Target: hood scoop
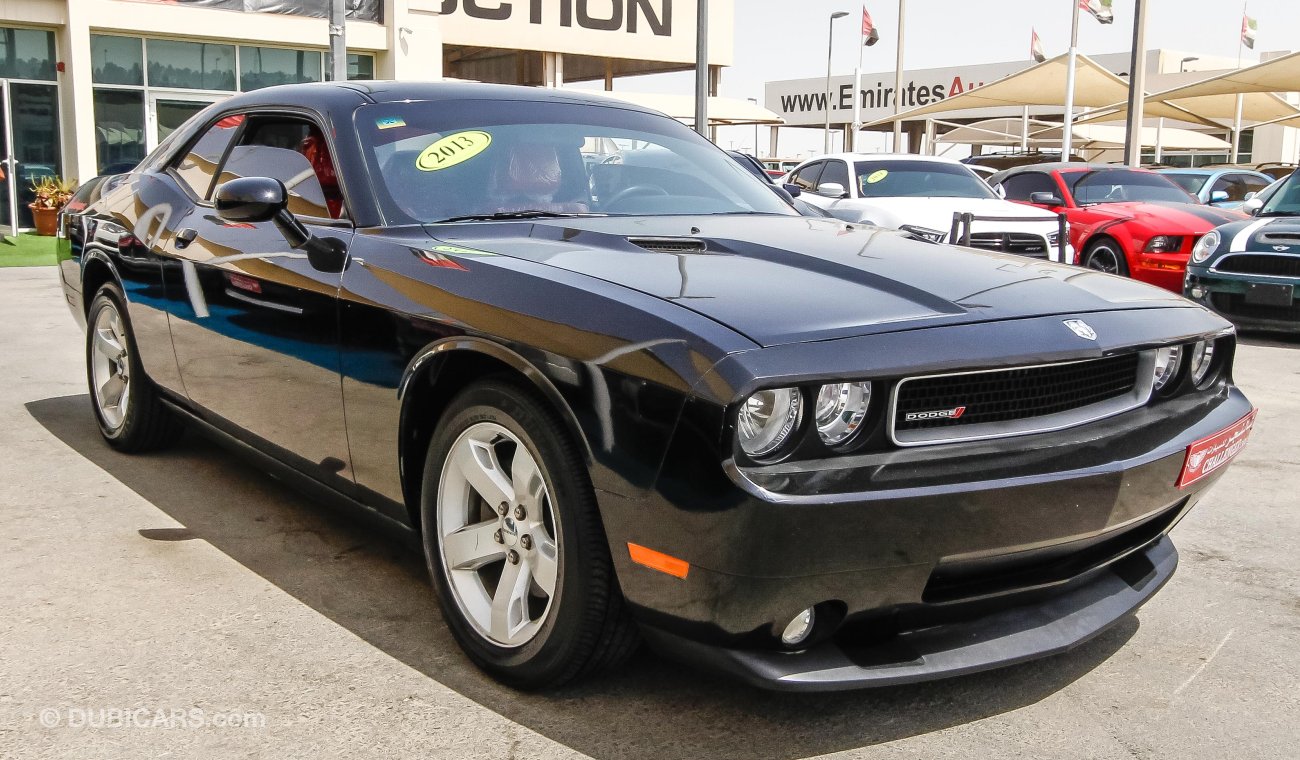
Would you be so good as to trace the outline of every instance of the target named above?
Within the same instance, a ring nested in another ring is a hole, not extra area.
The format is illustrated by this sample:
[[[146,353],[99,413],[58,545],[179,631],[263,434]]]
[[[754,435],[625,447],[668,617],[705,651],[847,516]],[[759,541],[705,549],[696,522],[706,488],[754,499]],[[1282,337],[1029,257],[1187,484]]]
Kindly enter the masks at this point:
[[[641,248],[657,252],[673,254],[686,253],[704,253],[708,251],[705,241],[695,238],[673,237],[629,237],[627,241]]]

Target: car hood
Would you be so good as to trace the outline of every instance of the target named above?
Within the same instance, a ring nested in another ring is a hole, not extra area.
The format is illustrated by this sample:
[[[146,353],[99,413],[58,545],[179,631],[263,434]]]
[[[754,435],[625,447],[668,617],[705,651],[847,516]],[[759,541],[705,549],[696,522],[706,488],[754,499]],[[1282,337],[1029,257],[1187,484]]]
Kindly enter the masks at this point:
[[[765,346],[948,324],[1120,309],[1189,306],[1180,296],[1138,282],[1039,260],[925,243],[891,230],[806,217],[750,215],[690,217],[606,217],[427,226],[439,252],[469,256],[485,253],[516,257],[608,281],[694,310]]]
[[[854,205],[862,210],[863,218],[880,225],[896,228],[904,224],[920,226],[943,231],[950,230],[954,213],[970,213],[980,216],[1015,217],[1031,221],[1041,221],[1045,223],[1055,223],[1055,213],[1043,209],[994,198],[930,197],[892,197],[888,198],[866,198],[853,201]],[[1001,229],[1007,223],[974,221],[972,225],[973,229]]]
[[[1244,219],[1246,215],[1237,211],[1190,203],[1119,202],[1094,204],[1087,207],[1093,214],[1111,217],[1118,221],[1133,221],[1145,225],[1155,231],[1174,233],[1182,232],[1196,234],[1204,233],[1219,225]]]

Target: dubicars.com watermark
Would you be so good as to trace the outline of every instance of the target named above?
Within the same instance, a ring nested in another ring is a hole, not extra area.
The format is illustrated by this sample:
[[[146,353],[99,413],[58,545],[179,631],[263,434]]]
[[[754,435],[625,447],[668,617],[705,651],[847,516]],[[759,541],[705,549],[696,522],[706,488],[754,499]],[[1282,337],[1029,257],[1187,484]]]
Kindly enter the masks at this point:
[[[266,728],[267,720],[263,713],[255,711],[212,711],[197,707],[71,707],[48,707],[39,711],[38,718],[40,725],[47,728],[100,729],[176,729],[199,728]]]

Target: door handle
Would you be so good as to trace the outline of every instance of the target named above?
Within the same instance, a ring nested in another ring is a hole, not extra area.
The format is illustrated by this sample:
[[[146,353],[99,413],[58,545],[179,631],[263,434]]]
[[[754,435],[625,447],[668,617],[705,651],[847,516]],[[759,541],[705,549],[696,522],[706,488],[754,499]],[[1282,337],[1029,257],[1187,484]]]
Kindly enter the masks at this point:
[[[185,249],[197,236],[197,229],[187,227],[180,230],[175,237],[175,247],[178,249]]]

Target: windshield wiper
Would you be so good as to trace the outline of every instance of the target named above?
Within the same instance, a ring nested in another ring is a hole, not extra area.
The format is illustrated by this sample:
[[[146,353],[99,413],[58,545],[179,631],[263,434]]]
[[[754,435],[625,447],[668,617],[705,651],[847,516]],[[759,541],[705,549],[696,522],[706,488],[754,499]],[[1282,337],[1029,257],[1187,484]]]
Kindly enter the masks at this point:
[[[598,217],[607,216],[607,214],[587,212],[555,212],[535,209],[533,210],[524,210],[455,216],[431,222],[435,224],[463,221],[481,221],[547,218]]]

